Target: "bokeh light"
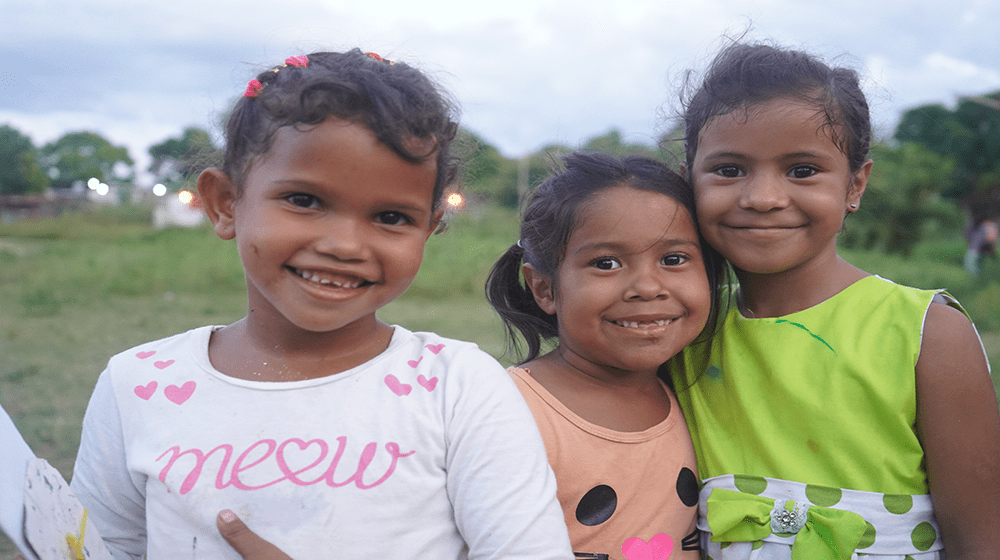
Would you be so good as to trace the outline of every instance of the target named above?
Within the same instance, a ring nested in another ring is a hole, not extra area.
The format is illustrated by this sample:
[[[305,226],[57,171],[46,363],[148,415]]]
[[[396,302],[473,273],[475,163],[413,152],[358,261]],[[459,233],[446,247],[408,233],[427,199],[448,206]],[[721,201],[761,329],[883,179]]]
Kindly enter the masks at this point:
[[[96,178],[92,177],[87,182],[87,184],[88,188],[95,191],[100,183],[100,180]]]
[[[460,210],[464,207],[465,201],[464,197],[459,193],[450,193],[446,198],[446,203],[451,209],[455,211]]]
[[[166,186],[158,183],[158,184],[154,185],[152,191],[155,196],[160,197],[164,196],[166,194],[167,190]]]
[[[99,196],[103,196],[107,195],[109,191],[109,187],[106,183],[100,182],[96,185],[95,190]]]
[[[192,192],[187,190],[183,190],[178,193],[178,200],[182,203],[186,205],[190,205],[194,199],[194,196]]]

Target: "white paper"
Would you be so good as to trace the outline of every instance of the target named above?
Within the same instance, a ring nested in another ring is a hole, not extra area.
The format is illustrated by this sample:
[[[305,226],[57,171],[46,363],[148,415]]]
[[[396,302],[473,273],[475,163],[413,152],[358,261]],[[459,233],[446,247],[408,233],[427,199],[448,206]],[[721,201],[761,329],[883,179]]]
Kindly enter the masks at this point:
[[[44,459],[34,459],[28,462],[24,489],[25,511],[24,534],[41,560],[62,560],[80,558],[87,560],[113,560],[97,529],[85,514],[85,509],[70,489],[62,475]],[[81,557],[72,552],[67,540],[68,535],[79,542]]]
[[[0,406],[0,528],[12,540],[26,560],[39,560],[27,545],[23,531],[24,509],[24,488],[28,462],[35,457],[5,410]]]

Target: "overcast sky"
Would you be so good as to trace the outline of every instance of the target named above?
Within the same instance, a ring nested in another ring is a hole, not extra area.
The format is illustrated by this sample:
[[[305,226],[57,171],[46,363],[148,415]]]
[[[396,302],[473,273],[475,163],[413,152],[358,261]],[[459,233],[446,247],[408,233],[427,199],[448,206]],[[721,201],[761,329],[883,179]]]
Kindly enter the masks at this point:
[[[651,142],[667,128],[684,70],[702,68],[722,43],[722,37],[749,31],[750,37],[808,50],[861,71],[877,128],[890,131],[902,110],[926,103],[953,105],[959,96],[1000,90],[1000,3],[993,0],[687,0],[627,0],[619,2],[580,0],[506,0],[499,2],[424,0],[283,0],[150,0],[0,0],[0,123],[14,126],[40,146],[70,131],[94,130],[118,145],[126,145],[141,171],[149,165],[148,146],[179,135],[186,126],[197,125],[219,134],[219,115],[259,70],[282,62],[288,55],[359,47],[424,68],[449,89],[462,107],[462,123],[514,158],[554,142],[575,146],[616,126],[629,141]]]

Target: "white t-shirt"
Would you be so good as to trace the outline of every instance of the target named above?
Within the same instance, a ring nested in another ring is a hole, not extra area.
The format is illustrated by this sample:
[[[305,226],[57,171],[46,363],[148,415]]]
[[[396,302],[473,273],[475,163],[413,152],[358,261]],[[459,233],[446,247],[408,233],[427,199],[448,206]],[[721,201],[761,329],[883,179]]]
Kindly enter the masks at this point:
[[[353,369],[319,379],[284,383],[255,382],[232,378],[213,369],[207,354],[212,327],[203,327],[128,350],[112,358],[97,383],[86,413],[72,487],[117,558],[240,558],[217,533],[215,517],[223,509],[233,509],[251,528],[295,559],[333,558],[356,559],[572,558],[569,541],[541,439],[525,402],[501,365],[474,345],[396,326],[389,346],[381,355]]]

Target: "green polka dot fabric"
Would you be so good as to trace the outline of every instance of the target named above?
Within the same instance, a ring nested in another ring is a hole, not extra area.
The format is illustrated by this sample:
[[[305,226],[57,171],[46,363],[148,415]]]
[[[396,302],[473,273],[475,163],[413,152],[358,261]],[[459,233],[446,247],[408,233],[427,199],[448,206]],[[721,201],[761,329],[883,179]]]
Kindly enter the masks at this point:
[[[770,499],[793,500],[798,503],[850,511],[859,514],[867,523],[867,528],[851,558],[865,557],[877,560],[945,560],[945,555],[939,529],[934,517],[930,495],[908,495],[875,493],[813,485],[764,477],[741,475],[725,475],[704,480],[700,498],[698,527],[704,532],[702,545],[708,556],[717,560],[791,560],[791,551],[796,535],[780,536],[772,534],[759,541],[723,543],[711,541],[711,531],[706,518],[707,501],[713,489],[720,488]]]

